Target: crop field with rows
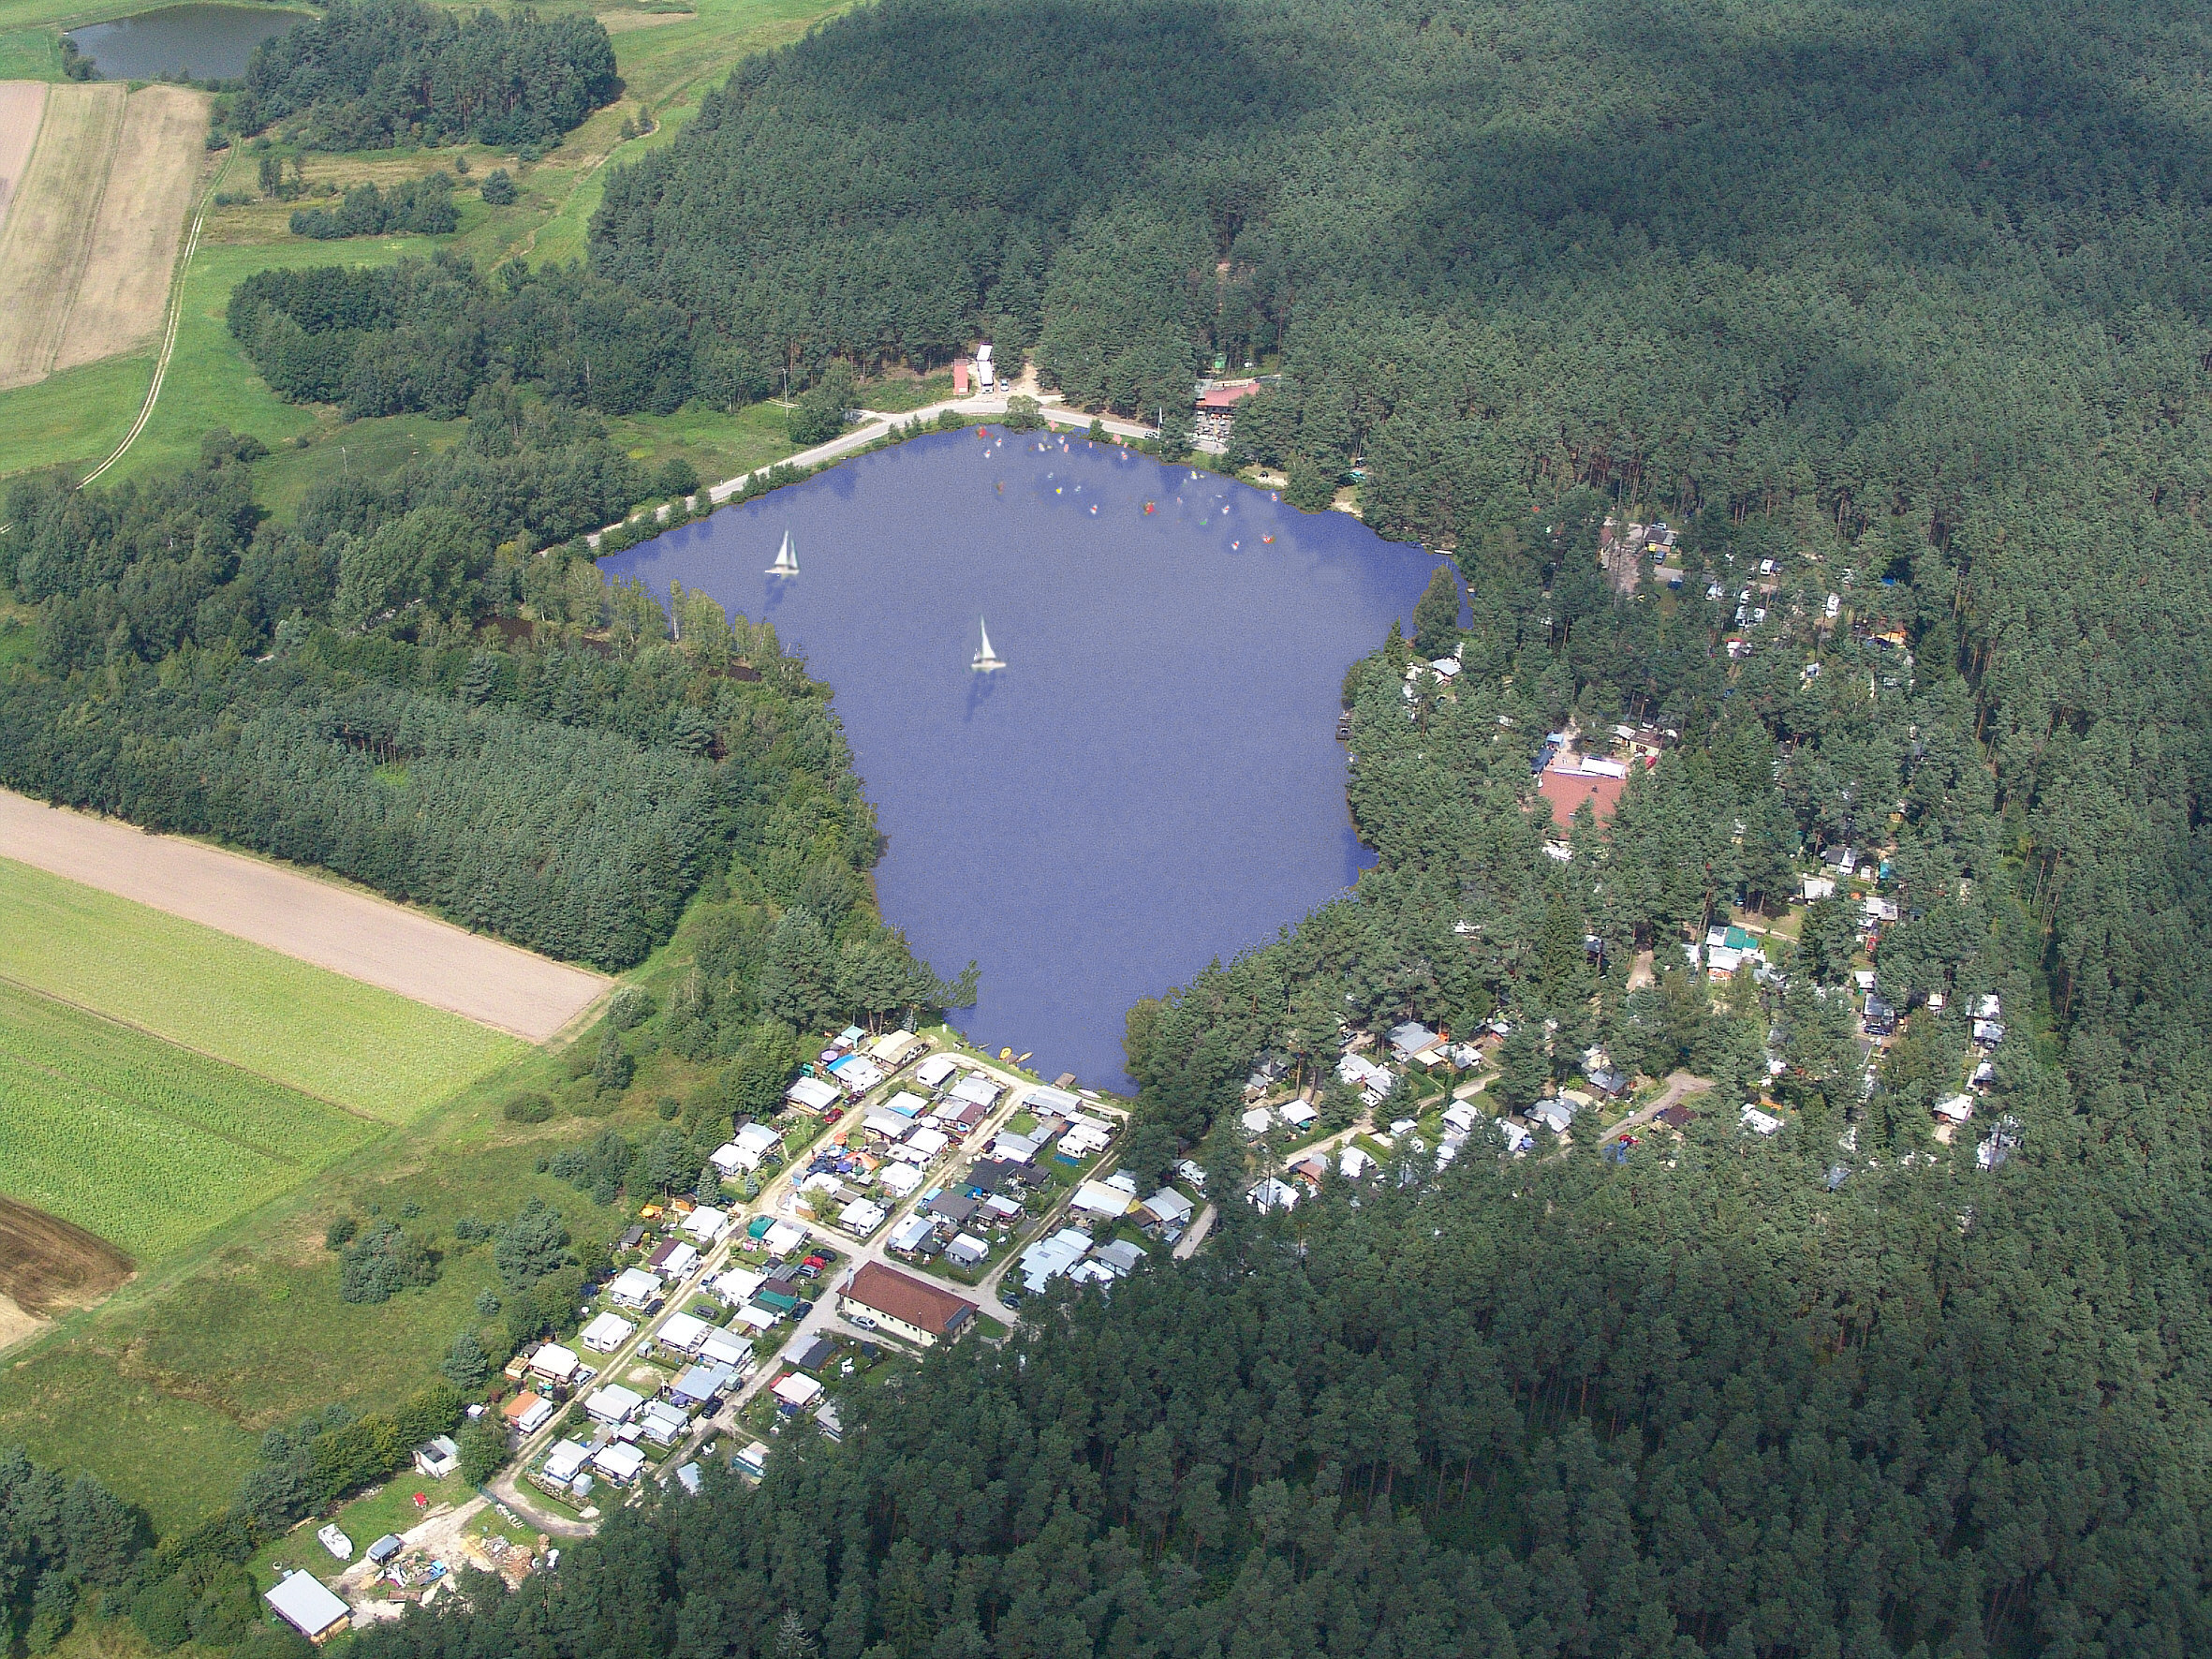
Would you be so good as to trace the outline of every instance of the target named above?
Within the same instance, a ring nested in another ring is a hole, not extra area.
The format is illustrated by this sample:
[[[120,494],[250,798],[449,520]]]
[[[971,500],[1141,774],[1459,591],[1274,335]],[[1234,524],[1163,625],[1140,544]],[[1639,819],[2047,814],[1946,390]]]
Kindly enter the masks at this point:
[[[0,984],[0,1191],[100,1235],[144,1262],[184,1247],[223,1222],[288,1189],[379,1130],[376,1123],[264,1078],[14,985]]]
[[[394,1123],[404,1123],[526,1050],[522,1042],[487,1027],[199,925],[6,858],[0,858],[0,912],[10,920],[0,931],[0,978],[105,1015],[303,1091]]]

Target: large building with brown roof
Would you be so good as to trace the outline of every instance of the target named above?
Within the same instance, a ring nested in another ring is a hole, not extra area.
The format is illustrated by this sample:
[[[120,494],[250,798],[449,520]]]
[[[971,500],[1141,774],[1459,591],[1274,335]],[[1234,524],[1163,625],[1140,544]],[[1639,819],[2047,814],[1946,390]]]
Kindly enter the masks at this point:
[[[1602,825],[1610,821],[1624,792],[1626,779],[1607,774],[1545,769],[1539,781],[1539,795],[1549,807],[1562,832],[1571,824],[1575,811],[1585,800],[1589,801],[1598,822]]]
[[[947,1291],[877,1262],[863,1264],[840,1296],[839,1314],[864,1328],[876,1327],[923,1347],[955,1340],[973,1325],[977,1306]]]

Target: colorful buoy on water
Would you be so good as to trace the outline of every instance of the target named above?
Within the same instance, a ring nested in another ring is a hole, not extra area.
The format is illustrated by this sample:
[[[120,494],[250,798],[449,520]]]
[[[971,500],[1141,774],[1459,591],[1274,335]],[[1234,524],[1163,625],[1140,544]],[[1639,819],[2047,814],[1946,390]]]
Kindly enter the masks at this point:
[[[1143,512],[1147,515],[1154,513],[1157,505],[1151,501],[1147,501],[1143,504]]]
[[[1276,537],[1272,535],[1266,535],[1262,537],[1263,544],[1272,544],[1276,541]]]

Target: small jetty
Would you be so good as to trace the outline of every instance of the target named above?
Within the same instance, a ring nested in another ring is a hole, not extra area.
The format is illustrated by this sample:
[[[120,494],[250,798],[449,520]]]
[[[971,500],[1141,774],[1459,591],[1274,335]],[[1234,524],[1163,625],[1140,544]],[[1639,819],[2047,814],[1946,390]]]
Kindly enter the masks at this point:
[[[987,627],[980,617],[981,646],[970,662],[973,670],[980,673],[991,673],[1003,669],[1007,664],[996,655],[988,637]]]
[[[764,573],[770,576],[795,576],[801,571],[791,536],[787,528],[774,563]]]

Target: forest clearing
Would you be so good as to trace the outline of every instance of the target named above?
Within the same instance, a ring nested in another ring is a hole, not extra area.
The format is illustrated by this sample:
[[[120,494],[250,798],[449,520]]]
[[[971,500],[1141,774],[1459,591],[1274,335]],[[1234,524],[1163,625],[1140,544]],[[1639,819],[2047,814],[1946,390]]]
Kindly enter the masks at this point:
[[[32,384],[53,372],[123,352],[146,342],[158,327],[193,186],[204,164],[205,94],[158,85],[129,93],[117,83],[56,84],[41,99],[10,91],[0,104],[0,165],[11,148],[29,146],[0,226],[0,388]]]
[[[47,807],[11,792],[0,792],[0,855],[203,926],[424,1005],[537,1044],[553,1036],[598,999],[609,984],[602,976],[487,938],[338,883],[193,841],[154,836],[124,823]],[[494,1042],[464,1044],[465,1049],[503,1047]]]

